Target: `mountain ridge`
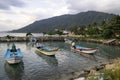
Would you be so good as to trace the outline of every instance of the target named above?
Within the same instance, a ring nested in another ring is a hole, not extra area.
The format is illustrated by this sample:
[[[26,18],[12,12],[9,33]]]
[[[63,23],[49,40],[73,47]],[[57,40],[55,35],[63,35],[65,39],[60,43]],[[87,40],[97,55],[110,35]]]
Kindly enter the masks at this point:
[[[88,12],[83,12],[76,14],[67,14],[59,16],[52,17],[50,18],[37,21],[33,22],[33,23],[26,26],[17,30],[13,30],[12,32],[35,32],[33,33],[43,32],[52,31],[56,29],[69,29],[71,27],[83,25],[87,25],[91,24],[95,22],[99,24],[100,22],[104,20],[108,21],[115,15],[111,14],[102,12],[92,11],[86,11]]]

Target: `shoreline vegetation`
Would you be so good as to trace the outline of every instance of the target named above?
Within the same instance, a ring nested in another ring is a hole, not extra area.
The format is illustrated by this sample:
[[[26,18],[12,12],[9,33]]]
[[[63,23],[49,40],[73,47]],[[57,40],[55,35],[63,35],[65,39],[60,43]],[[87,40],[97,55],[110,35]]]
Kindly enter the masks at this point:
[[[120,78],[120,66],[119,68],[120,64],[120,59],[115,59],[117,60],[113,60],[113,62],[109,63],[105,65],[104,65],[103,69],[96,71],[98,70],[94,69],[90,70],[90,73],[86,76],[86,80],[119,80]]]

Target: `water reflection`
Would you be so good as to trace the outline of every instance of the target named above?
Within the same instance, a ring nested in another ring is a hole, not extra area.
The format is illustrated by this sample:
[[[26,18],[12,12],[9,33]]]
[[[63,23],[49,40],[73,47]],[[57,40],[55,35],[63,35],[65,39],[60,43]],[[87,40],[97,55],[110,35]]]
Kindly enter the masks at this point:
[[[7,72],[7,76],[8,76],[10,80],[22,80],[22,76],[24,72],[24,66],[23,62],[22,62],[18,64],[11,65],[6,62],[4,66],[5,70],[6,74]]]
[[[27,50],[31,50],[35,45],[35,43],[26,42],[26,46]]]
[[[81,56],[90,60],[97,62],[97,58],[96,58],[95,54],[89,54],[91,55],[88,54],[80,53]]]
[[[105,58],[113,59],[119,57],[120,57],[119,53],[120,49],[119,47],[115,46],[111,46],[101,45],[100,48],[100,53],[102,53],[102,55],[107,56]]]
[[[98,61],[97,56],[96,54],[88,54],[80,52],[74,52],[76,56],[77,54],[78,58],[79,56],[92,61],[97,62]]]
[[[14,43],[12,42],[7,42],[7,48],[11,48],[11,45]]]
[[[57,66],[58,64],[58,62],[55,56],[56,55],[49,56],[41,53],[37,51],[34,52],[48,63],[48,65],[53,66]]]

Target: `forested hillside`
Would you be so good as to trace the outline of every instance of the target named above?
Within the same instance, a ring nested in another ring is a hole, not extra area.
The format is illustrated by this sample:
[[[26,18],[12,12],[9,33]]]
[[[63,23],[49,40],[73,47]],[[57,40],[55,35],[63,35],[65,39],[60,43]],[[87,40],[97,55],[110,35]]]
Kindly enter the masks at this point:
[[[92,23],[97,23],[98,26],[100,22],[101,24],[101,21],[106,21],[106,22],[110,21],[110,20],[113,16],[113,14],[111,14],[100,12],[93,11],[89,11],[87,12],[83,12],[76,14],[72,15],[68,14],[54,17],[38,21],[33,22],[35,23],[29,24],[29,25],[17,30],[13,30],[12,32],[35,32],[35,33],[39,32],[43,32],[52,31],[56,29],[68,29],[75,26],[85,25],[94,24]]]

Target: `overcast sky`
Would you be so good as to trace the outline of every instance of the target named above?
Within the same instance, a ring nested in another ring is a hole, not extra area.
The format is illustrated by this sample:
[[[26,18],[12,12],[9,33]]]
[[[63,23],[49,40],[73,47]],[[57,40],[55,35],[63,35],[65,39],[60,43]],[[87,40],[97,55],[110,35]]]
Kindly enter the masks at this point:
[[[119,14],[120,14],[120,1],[118,0],[1,0],[0,3],[0,31],[3,31],[17,29],[25,26],[29,24],[34,22],[34,21],[43,19],[55,16],[66,14],[75,14],[80,12],[91,11],[91,10],[110,13]]]

